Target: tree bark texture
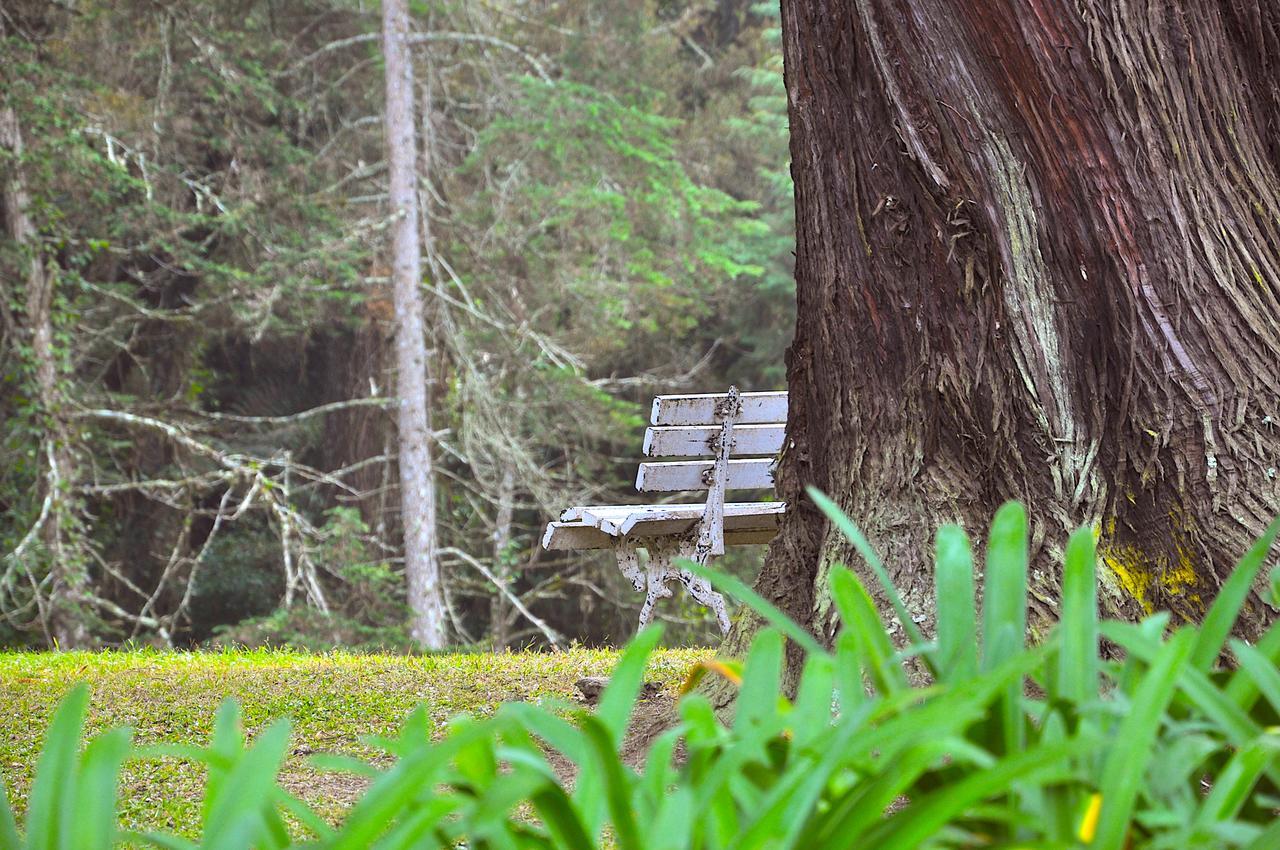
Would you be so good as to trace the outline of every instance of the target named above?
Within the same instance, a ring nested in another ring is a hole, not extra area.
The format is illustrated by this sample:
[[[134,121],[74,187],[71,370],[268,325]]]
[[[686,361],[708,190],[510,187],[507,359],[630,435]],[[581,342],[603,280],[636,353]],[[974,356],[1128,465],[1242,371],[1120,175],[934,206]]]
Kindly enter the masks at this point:
[[[1166,608],[1187,619],[1200,617],[1234,563],[1280,509],[1280,4],[1266,0],[782,0],[783,32],[797,215],[797,329],[788,358],[791,442],[779,466],[780,495],[794,506],[770,550],[758,587],[820,633],[832,625],[821,588],[826,565],[858,559],[802,495],[805,484],[827,491],[868,532],[916,613],[927,619],[931,606],[931,536],[941,522],[961,521],[977,539],[1002,500],[1023,499],[1033,519],[1032,624],[1056,617],[1060,556],[1067,531],[1086,523],[1099,528],[1105,612],[1127,618]],[[1243,615],[1242,632],[1253,635],[1273,614],[1256,596]]]
[[[514,509],[516,494],[516,470],[513,462],[504,460],[498,494],[493,535],[493,574],[510,590],[516,576],[510,561],[512,556],[511,547],[513,540]],[[505,650],[508,646],[514,613],[506,593],[498,591],[492,594],[490,602],[490,622],[495,652]]]
[[[399,467],[408,601],[412,614],[410,633],[414,640],[427,649],[443,649],[446,636],[445,613],[437,551],[435,499],[431,449],[432,433],[427,399],[428,381],[423,302],[420,289],[422,270],[417,196],[416,141],[413,67],[408,43],[409,21],[405,0],[384,0],[383,13],[386,100],[385,121],[390,182],[390,204],[394,215],[392,253],[393,300],[395,305],[398,396]]]
[[[40,617],[48,642],[63,649],[85,648],[90,642],[84,599],[85,581],[85,554],[79,544],[79,517],[71,494],[76,470],[59,378],[54,337],[54,278],[49,274],[38,233],[29,216],[30,198],[23,172],[23,143],[20,121],[13,107],[0,107],[0,146],[11,158],[10,172],[3,184],[3,207],[5,234],[19,250],[27,252],[21,327],[30,349],[31,380],[44,434],[40,444],[42,475],[36,501],[47,506],[41,513],[40,539],[48,562],[48,592],[36,591],[40,600]]]

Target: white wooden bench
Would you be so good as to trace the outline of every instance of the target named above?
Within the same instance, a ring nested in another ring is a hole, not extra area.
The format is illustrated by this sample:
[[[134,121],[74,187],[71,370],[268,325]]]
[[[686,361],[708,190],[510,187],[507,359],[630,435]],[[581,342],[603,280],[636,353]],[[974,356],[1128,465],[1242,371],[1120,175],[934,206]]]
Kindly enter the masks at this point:
[[[722,631],[730,629],[725,600],[704,580],[675,565],[675,558],[688,558],[704,565],[712,557],[724,554],[726,545],[767,543],[774,535],[785,506],[782,502],[725,502],[727,490],[772,489],[775,459],[784,444],[787,409],[787,392],[740,393],[733,387],[728,393],[655,397],[642,453],[648,458],[705,458],[640,463],[636,486],[640,492],[708,491],[705,504],[604,505],[571,507],[547,526],[542,545],[549,550],[613,549],[622,572],[646,598],[639,617],[641,628],[648,622],[658,599],[673,595],[666,583],[679,580],[696,601],[714,611]],[[641,567],[638,550],[648,551],[648,567]]]

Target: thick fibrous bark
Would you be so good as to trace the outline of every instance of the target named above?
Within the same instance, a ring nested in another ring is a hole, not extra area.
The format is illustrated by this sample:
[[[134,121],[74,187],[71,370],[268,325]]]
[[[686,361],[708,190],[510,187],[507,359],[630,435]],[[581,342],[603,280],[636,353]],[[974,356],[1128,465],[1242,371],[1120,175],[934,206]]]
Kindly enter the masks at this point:
[[[405,0],[384,0],[384,53],[386,65],[386,128],[390,182],[390,204],[397,217],[393,227],[393,271],[397,355],[399,460],[408,602],[412,612],[411,637],[427,649],[440,649],[445,644],[445,616],[436,543],[436,518],[431,450],[431,430],[427,399],[428,384],[423,304],[419,288],[421,280],[421,256],[416,183],[416,136],[413,109],[414,92],[412,63],[406,41],[409,25]]]
[[[829,627],[820,587],[823,564],[857,560],[802,496],[807,483],[829,492],[869,532],[917,612],[928,613],[932,533],[940,522],[959,521],[980,535],[1000,501],[1023,499],[1034,519],[1033,623],[1055,615],[1058,557],[1068,529],[1098,523],[1108,613],[1130,616],[1165,607],[1192,619],[1202,613],[1233,564],[1280,508],[1280,74],[1280,4],[1253,0],[1174,4],[1159,0],[782,0],[797,215],[798,331],[788,358],[792,441],[779,472],[781,496],[794,506],[770,552],[759,586],[795,616],[820,630]],[[1271,614],[1256,597],[1243,615],[1242,630],[1253,634]]]

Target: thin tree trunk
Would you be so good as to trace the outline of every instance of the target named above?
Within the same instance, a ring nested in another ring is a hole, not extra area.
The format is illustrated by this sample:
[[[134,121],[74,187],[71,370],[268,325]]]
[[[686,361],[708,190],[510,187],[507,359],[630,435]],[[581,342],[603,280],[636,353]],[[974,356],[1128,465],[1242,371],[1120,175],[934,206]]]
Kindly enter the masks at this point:
[[[405,0],[383,0],[384,54],[386,66],[386,107],[385,120],[390,178],[390,204],[397,217],[393,229],[393,278],[396,319],[399,455],[403,531],[412,638],[428,650],[444,647],[446,623],[437,550],[434,487],[431,450],[431,429],[427,397],[428,382],[423,303],[420,292],[421,253],[416,183],[416,133],[413,104],[414,93],[413,68],[406,40],[409,24]]]
[[[1093,523],[1099,530],[1107,613],[1132,617],[1163,608],[1190,619],[1201,616],[1234,563],[1280,508],[1280,87],[1280,4],[1250,0],[1175,4],[1151,0],[783,0],[783,33],[797,211],[797,329],[788,357],[791,442],[778,472],[781,495],[793,506],[768,556],[758,587],[801,621],[826,634],[831,622],[822,589],[826,564],[858,559],[802,495],[810,483],[833,495],[876,543],[919,617],[931,612],[930,540],[940,522],[960,521],[979,537],[1001,500],[1023,499],[1034,519],[1033,628],[1056,615],[1060,552],[1068,529]],[[1243,614],[1242,632],[1254,635],[1274,614],[1255,596]]]
[[[510,544],[512,540],[515,492],[515,468],[512,462],[505,460],[498,495],[498,504],[493,535],[493,573],[509,589],[512,577]],[[493,595],[490,606],[490,617],[494,648],[498,650],[505,649],[509,641],[512,616],[512,607],[505,593],[499,592]]]
[[[47,271],[37,232],[28,215],[30,201],[22,170],[23,143],[19,119],[14,109],[7,106],[0,109],[0,146],[12,156],[12,170],[4,185],[4,216],[7,235],[19,249],[28,252],[23,321],[31,353],[32,375],[38,409],[42,417],[41,461],[44,471],[36,498],[37,502],[50,501],[41,532],[51,580],[41,612],[47,639],[55,646],[66,649],[82,647],[91,643],[83,603],[87,580],[84,555],[78,544],[78,520],[71,494],[76,471],[58,378],[53,319],[54,281]]]

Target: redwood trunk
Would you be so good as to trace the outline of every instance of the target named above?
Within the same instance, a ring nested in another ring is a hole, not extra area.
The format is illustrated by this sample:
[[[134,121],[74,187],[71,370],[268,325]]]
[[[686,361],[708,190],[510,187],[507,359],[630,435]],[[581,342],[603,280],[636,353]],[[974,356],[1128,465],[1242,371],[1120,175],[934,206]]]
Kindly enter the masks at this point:
[[[797,329],[788,360],[791,440],[779,472],[781,494],[793,507],[769,553],[759,586],[800,621],[828,630],[819,566],[857,559],[802,495],[809,483],[833,495],[876,544],[915,611],[927,617],[931,604],[931,538],[940,522],[959,521],[980,537],[994,509],[1006,498],[1026,501],[1034,521],[1033,624],[1056,616],[1059,557],[1068,530],[1086,523],[1099,526],[1106,613],[1131,617],[1164,607],[1187,619],[1200,616],[1237,559],[1280,509],[1280,83],[1280,4],[1263,0],[1188,3],[1142,0],[782,0],[783,31],[797,215]],[[1256,596],[1244,614],[1242,630],[1253,635],[1272,615]]]

